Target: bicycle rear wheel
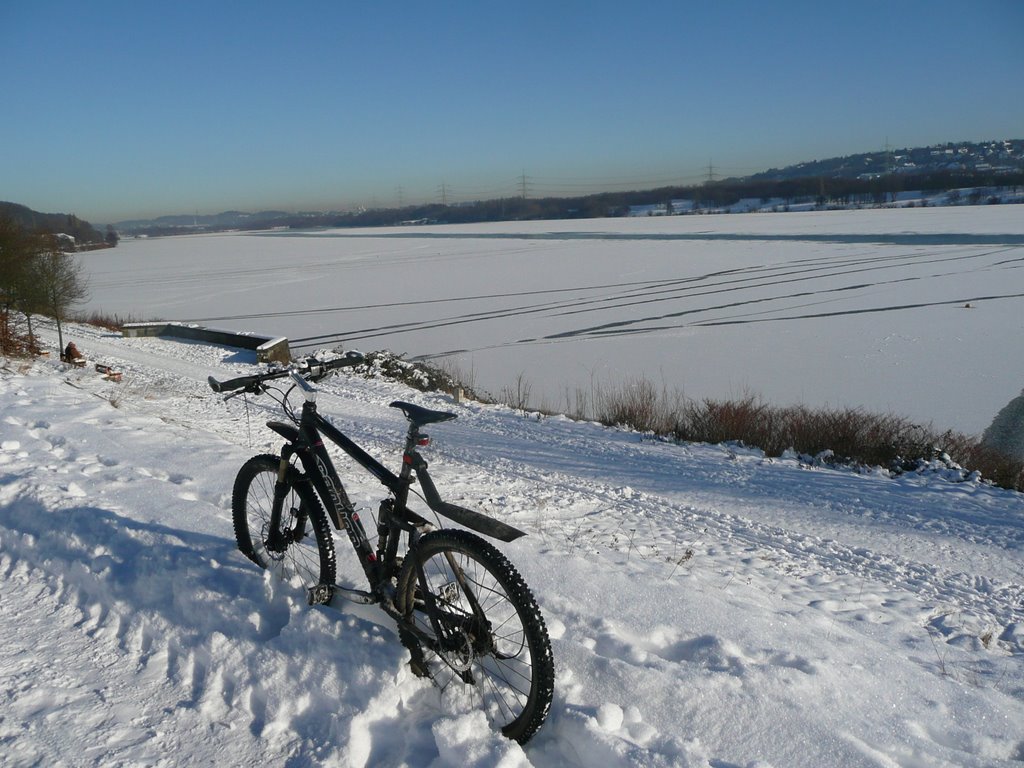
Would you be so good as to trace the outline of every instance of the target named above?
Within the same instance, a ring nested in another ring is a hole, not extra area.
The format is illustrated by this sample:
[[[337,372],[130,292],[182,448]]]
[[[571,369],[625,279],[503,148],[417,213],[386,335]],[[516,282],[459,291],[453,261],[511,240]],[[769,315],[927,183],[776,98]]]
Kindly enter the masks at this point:
[[[259,455],[248,460],[239,471],[234,484],[232,498],[232,514],[237,545],[240,551],[259,566],[273,571],[284,580],[299,579],[305,588],[335,583],[336,559],[329,521],[311,485],[296,468],[290,466],[286,478],[287,487],[277,532],[271,530],[272,509],[280,459],[274,455]]]
[[[483,709],[494,726],[509,738],[525,744],[544,722],[552,701],[554,682],[553,658],[545,623],[532,593],[514,566],[495,548],[476,535],[460,530],[442,530],[425,535],[405,558],[397,589],[397,605],[408,621],[431,639],[423,651],[429,673],[446,693],[468,700]]]

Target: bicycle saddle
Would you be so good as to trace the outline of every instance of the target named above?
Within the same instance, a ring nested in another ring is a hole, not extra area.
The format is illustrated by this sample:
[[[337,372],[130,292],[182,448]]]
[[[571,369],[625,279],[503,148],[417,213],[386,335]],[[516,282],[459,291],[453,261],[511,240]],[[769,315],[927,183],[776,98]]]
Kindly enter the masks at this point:
[[[390,407],[394,407],[400,409],[411,423],[417,427],[423,426],[427,424],[442,422],[457,418],[457,414],[450,412],[432,410],[413,404],[401,401],[395,401],[390,403]]]

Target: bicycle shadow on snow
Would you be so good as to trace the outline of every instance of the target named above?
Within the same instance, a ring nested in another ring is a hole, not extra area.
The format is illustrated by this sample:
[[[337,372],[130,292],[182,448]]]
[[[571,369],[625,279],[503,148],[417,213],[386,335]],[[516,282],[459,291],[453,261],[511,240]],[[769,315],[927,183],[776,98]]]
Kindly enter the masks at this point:
[[[93,504],[53,510],[37,499],[23,495],[0,507],[0,525],[24,536],[5,539],[5,546],[17,557],[77,590],[80,607],[87,602],[122,603],[131,610],[147,611],[161,616],[171,624],[210,633],[216,631],[231,635],[242,631],[255,640],[260,636],[250,621],[234,622],[240,611],[231,604],[243,597],[256,601],[264,600],[260,579],[250,579],[251,573],[229,539],[177,528],[157,522],[142,522]],[[221,606],[221,610],[210,610],[211,605]]]

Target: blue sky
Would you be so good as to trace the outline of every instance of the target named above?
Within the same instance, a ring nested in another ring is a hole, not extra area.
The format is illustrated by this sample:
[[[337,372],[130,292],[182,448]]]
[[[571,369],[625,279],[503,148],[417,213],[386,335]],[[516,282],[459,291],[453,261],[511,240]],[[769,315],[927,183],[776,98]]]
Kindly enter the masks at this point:
[[[48,212],[71,212],[96,223],[169,213],[212,213],[228,209],[343,209],[358,204],[390,205],[443,199],[451,201],[516,194],[524,174],[530,196],[702,180],[711,164],[717,178],[836,155],[957,140],[1024,138],[1024,3],[1019,0],[843,2],[530,2],[218,2],[73,2],[0,0],[0,197]]]

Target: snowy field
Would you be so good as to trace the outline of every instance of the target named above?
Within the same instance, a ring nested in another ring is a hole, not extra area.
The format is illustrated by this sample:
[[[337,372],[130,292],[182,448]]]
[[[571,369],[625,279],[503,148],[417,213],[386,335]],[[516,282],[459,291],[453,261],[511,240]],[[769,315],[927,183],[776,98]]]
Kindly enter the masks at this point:
[[[129,339],[82,327],[72,335],[90,357],[125,371],[120,384],[48,360],[0,366],[0,764],[7,766],[545,766],[680,766],[686,768],[916,768],[1020,766],[1024,756],[1024,496],[974,482],[954,482],[941,471],[894,478],[816,468],[723,446],[664,444],[633,433],[413,393],[395,385],[343,375],[324,383],[320,406],[375,456],[394,466],[404,420],[385,404],[398,397],[458,412],[459,420],[432,428],[431,469],[446,496],[509,521],[531,534],[503,548],[534,589],[552,634],[557,676],[551,719],[525,749],[487,731],[479,713],[451,709],[439,692],[407,670],[405,653],[383,615],[365,606],[345,613],[305,606],[303,594],[268,577],[235,551],[228,509],[233,474],[248,456],[275,447],[264,403],[221,402],[202,382],[252,371],[247,352],[157,339]],[[265,275],[286,238],[237,236],[148,243],[123,248],[141,258],[196,244],[252,256],[260,295],[286,295],[312,283],[287,284],[292,268]],[[296,238],[309,255],[323,247],[322,275],[336,275],[335,249],[344,248],[354,263],[391,260],[365,272],[400,274],[429,239]],[[974,261],[1004,245],[879,245],[850,244],[848,256],[870,252]],[[253,298],[235,263],[190,282],[196,302],[228,303],[232,287]],[[491,262],[509,270],[493,287],[504,291],[516,276],[507,249],[571,251],[579,242],[542,239],[491,241]],[[811,260],[842,259],[843,245],[822,247],[783,240],[767,248]],[[479,275],[479,239],[461,255],[432,256],[434,268]],[[380,486],[353,475],[349,495],[372,515]],[[695,245],[759,259],[765,242],[711,241]],[[935,306],[930,321],[903,322],[919,343],[943,328]],[[340,578],[354,580],[358,570],[338,538]],[[951,370],[959,349],[948,336],[938,346]],[[1000,312],[1007,302],[993,300],[965,318]],[[866,289],[860,301],[884,305],[890,300]],[[844,338],[825,320],[822,338]],[[683,335],[655,336],[663,344],[682,343]],[[615,241],[586,243],[611,254]],[[933,272],[958,269],[953,261],[931,266]],[[971,274],[956,280],[972,295]]]
[[[641,377],[692,398],[730,398],[754,392],[776,405],[849,406],[910,417],[919,422],[980,435],[1000,409],[1024,388],[1024,310],[1024,205],[529,222],[304,232],[245,233],[124,241],[114,250],[83,254],[93,296],[87,308],[145,319],[192,320],[216,327],[287,336],[298,346],[325,346],[340,341],[367,351],[386,348],[413,357],[446,358],[477,388],[499,397],[506,388],[529,387],[532,406],[565,412],[589,412],[599,391]]]

